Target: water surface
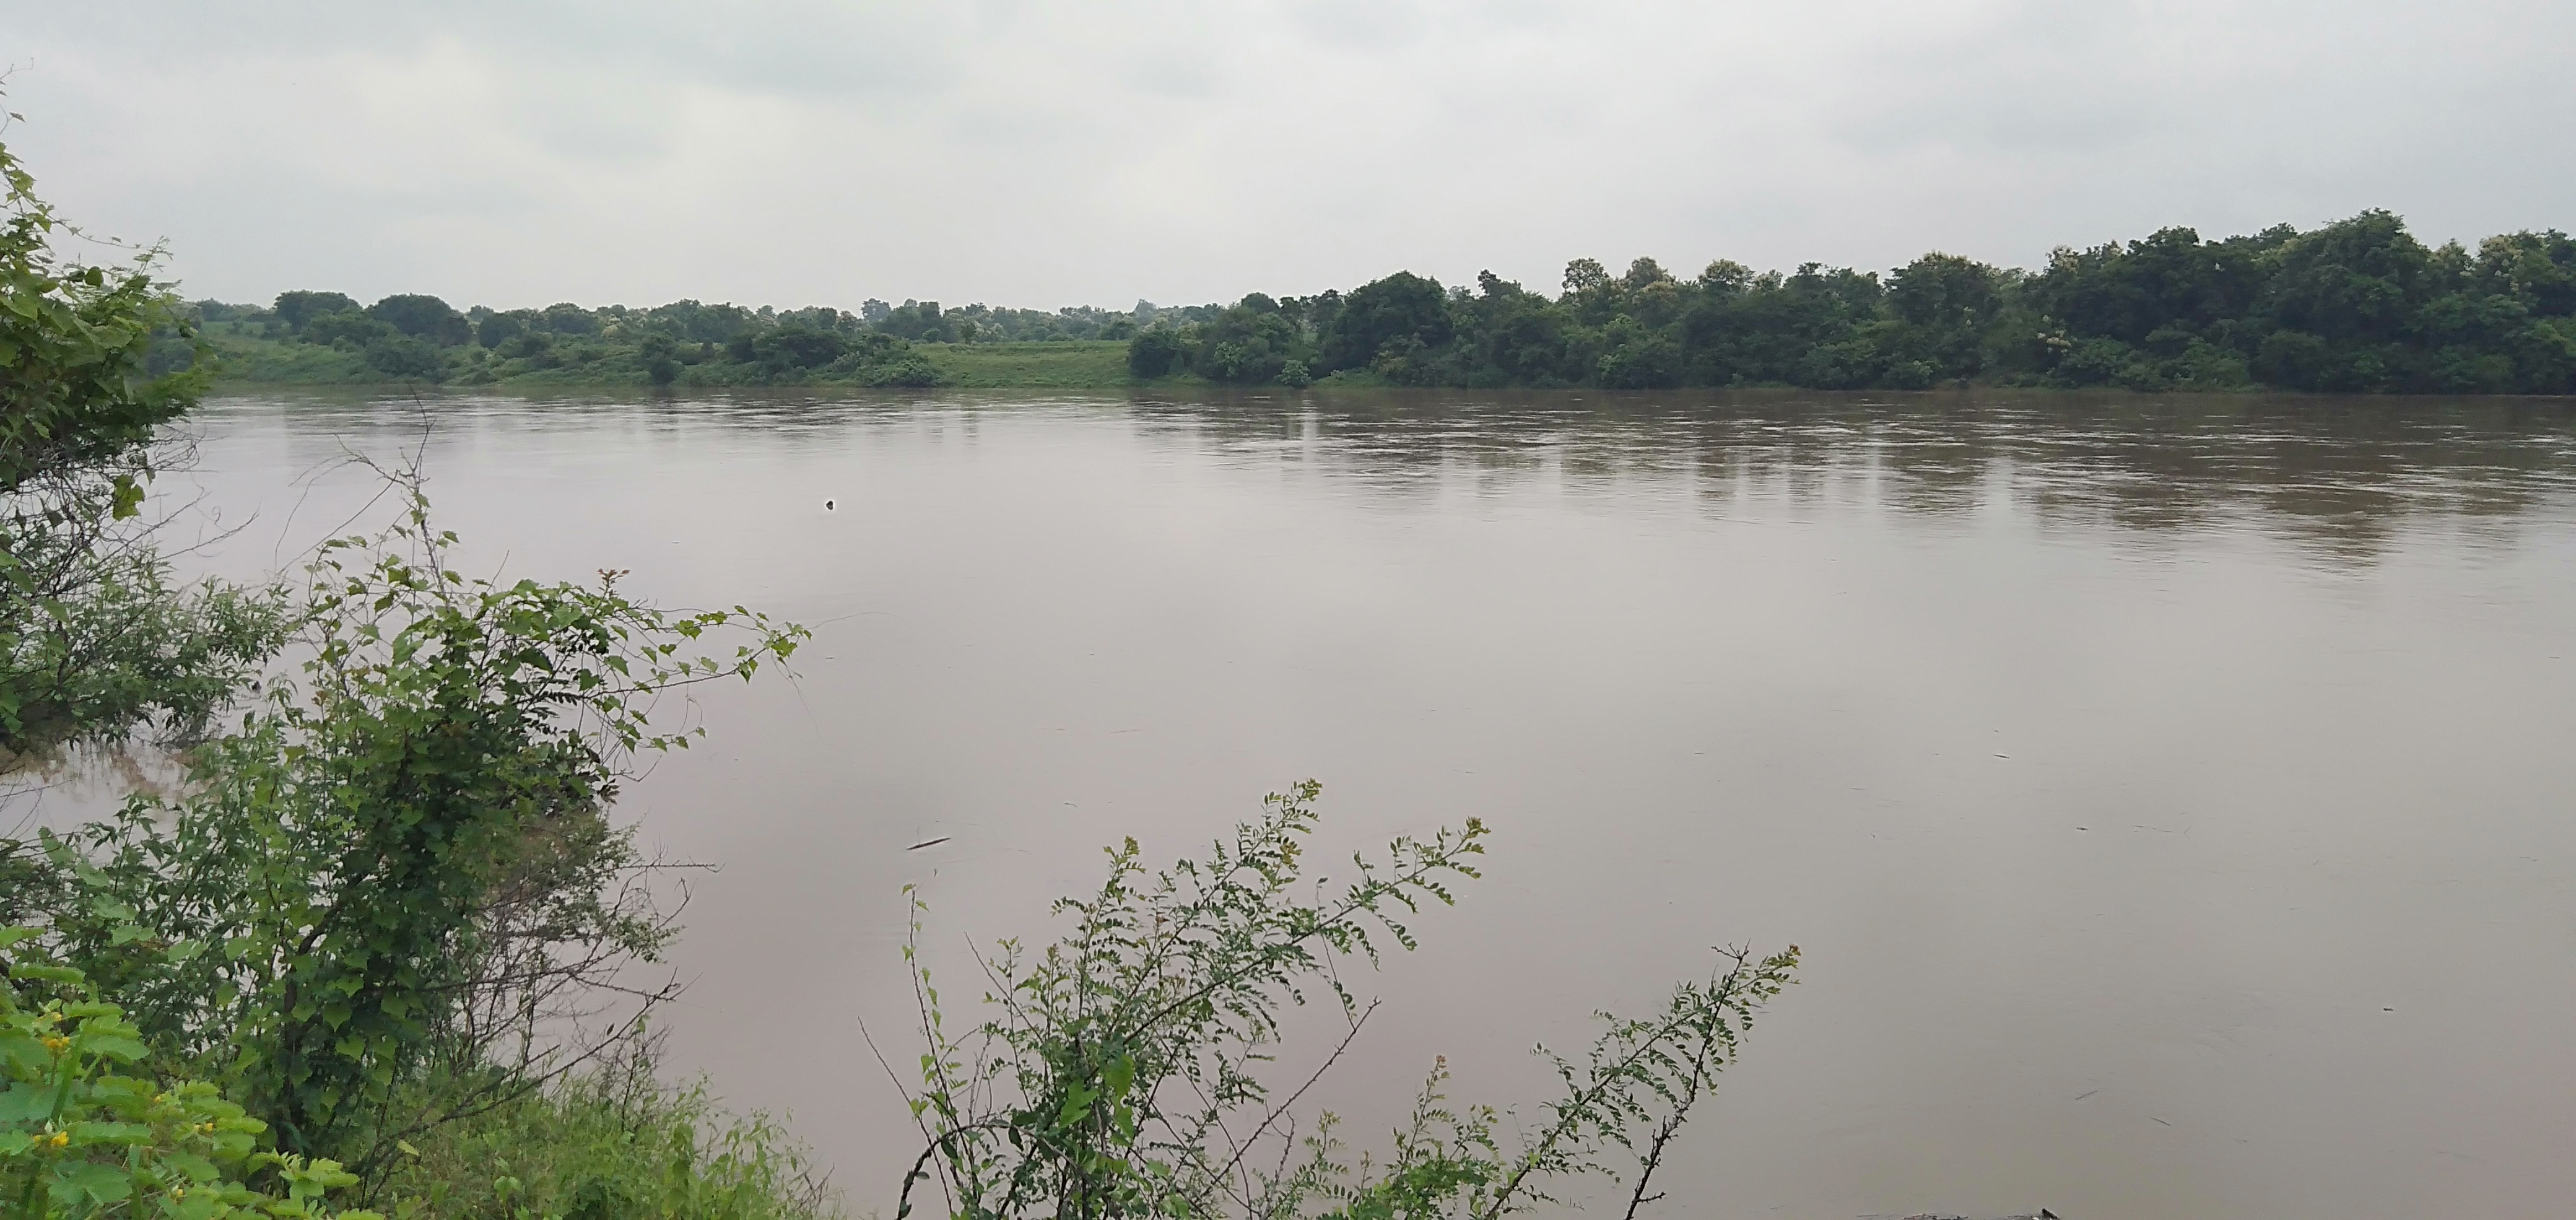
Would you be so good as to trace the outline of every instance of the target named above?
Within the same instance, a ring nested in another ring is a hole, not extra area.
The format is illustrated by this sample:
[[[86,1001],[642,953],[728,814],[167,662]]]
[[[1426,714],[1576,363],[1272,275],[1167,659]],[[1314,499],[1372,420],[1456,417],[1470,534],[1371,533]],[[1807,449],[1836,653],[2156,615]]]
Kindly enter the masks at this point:
[[[924,887],[934,943],[1041,929],[1045,902],[1098,876],[1096,848],[1133,833],[1160,859],[1199,845],[1292,780],[1319,777],[1334,851],[1479,815],[1498,831],[1487,878],[1417,926],[1426,946],[1359,987],[1388,1001],[1327,1100],[1359,1133],[1385,1128],[1435,1053],[1468,1099],[1536,1102],[1548,1084],[1528,1045],[1579,1046],[1595,1008],[1643,1009],[1724,941],[1803,945],[1808,966],[1686,1138],[1671,1215],[1816,1217],[2051,1208],[2071,1217],[2536,1215],[2576,1197],[2576,818],[2576,412],[2563,402],[1959,396],[1637,397],[1590,395],[647,400],[230,398],[210,406],[196,486],[239,532],[199,561],[242,572],[274,564],[358,511],[369,486],[340,456],[419,449],[440,514],[482,566],[542,577],[631,568],[631,588],[678,605],[749,603],[817,627],[797,680],[707,695],[708,745],[661,765],[627,803],[662,851],[723,866],[692,880],[671,1049],[738,1104],[789,1109],[863,1211],[883,1210],[915,1146],[859,1021],[906,1062],[902,884]]]

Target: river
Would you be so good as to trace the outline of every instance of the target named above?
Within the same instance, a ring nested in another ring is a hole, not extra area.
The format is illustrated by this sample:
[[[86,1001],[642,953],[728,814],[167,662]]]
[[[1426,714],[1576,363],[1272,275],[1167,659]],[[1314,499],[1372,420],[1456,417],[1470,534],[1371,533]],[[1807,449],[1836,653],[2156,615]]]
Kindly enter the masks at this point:
[[[630,568],[629,589],[676,606],[745,603],[815,627],[796,678],[705,694],[706,743],[660,764],[624,803],[656,851],[720,867],[690,878],[669,1055],[738,1105],[788,1111],[862,1211],[885,1212],[914,1137],[859,1024],[909,1063],[901,885],[919,884],[944,962],[964,938],[1044,932],[1046,902],[1099,876],[1097,848],[1134,834],[1158,861],[1194,849],[1298,778],[1323,781],[1324,857],[1478,815],[1496,829],[1486,877],[1416,924],[1424,946],[1355,985],[1386,1002],[1322,1098],[1360,1135],[1389,1126],[1434,1055],[1448,1056],[1459,1098],[1527,1106],[1547,1096],[1531,1043],[1579,1047],[1595,1008],[1642,1011],[1725,942],[1803,946],[1806,965],[1683,1138],[1670,1215],[1814,1217],[2051,1209],[2070,1217],[2537,1215],[2576,1196],[2576,406],[2551,400],[1576,394],[602,398],[230,396],[208,404],[197,468],[160,491],[233,530],[187,562],[250,574],[357,518],[374,484],[345,454],[419,452],[440,522],[465,536],[468,567],[551,578]],[[1283,1075],[1322,1050],[1292,1042]]]

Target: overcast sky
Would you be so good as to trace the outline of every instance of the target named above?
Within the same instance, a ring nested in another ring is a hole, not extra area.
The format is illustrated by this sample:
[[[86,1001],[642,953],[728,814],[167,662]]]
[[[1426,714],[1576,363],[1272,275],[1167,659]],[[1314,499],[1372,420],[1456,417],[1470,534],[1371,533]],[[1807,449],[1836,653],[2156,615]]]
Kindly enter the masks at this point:
[[[0,59],[10,66],[8,141],[67,215],[107,234],[169,241],[189,295],[262,302],[286,288],[434,292],[457,304],[648,303],[678,298],[853,307],[868,296],[1028,306],[1193,302],[1348,287],[1400,268],[1459,282],[1486,268],[1552,292],[1568,258],[1652,256],[1686,273],[1719,256],[1770,268],[1814,260],[1883,270],[1932,248],[2028,267],[2058,244],[2087,245],[2183,223],[2211,236],[2392,208],[2430,242],[2524,228],[2576,228],[2576,5],[2563,0],[2174,0],[2170,3],[1889,0],[1448,3],[1395,0],[672,3],[455,0],[434,4],[0,1]]]

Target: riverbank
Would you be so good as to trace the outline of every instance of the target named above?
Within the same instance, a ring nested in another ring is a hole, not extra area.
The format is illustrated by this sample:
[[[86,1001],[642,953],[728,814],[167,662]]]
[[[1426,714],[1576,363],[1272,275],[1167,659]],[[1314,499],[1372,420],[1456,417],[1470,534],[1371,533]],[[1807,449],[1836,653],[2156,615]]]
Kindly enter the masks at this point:
[[[361,350],[269,338],[214,326],[206,336],[215,350],[218,385],[372,386],[434,384],[465,387],[548,388],[668,385],[677,388],[795,385],[881,386],[891,384],[925,384],[948,388],[1121,389],[1144,385],[1200,385],[1205,379],[1185,373],[1144,380],[1130,374],[1124,341],[1076,341],[909,344],[904,353],[917,357],[932,375],[907,382],[887,380],[882,364],[781,370],[712,358],[684,349],[671,363],[668,380],[656,381],[650,359],[635,345],[603,342],[556,344],[539,358],[503,356],[477,347],[460,349],[433,376],[390,376]]]

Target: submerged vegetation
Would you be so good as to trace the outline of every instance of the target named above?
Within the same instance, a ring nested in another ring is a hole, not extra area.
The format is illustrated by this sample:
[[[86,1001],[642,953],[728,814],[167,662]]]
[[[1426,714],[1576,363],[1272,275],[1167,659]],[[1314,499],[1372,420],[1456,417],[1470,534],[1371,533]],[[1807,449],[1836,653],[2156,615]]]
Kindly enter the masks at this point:
[[[1479,387],[1926,389],[1958,383],[2070,388],[2576,394],[2576,241],[2552,229],[2427,248],[2391,213],[2373,211],[2304,232],[2287,225],[2214,241],[2175,227],[2136,241],[2057,250],[2039,271],[2008,269],[1936,252],[1882,274],[1810,263],[1784,274],[1720,259],[1686,279],[1643,257],[1618,274],[1590,258],[1569,263],[1555,296],[1485,273],[1469,288],[1402,271],[1353,289],[1299,297],[1251,293],[1230,306],[1039,311],[867,301],[856,314],[827,307],[782,311],[684,301],[652,308],[454,309],[436,297],[399,294],[366,306],[338,292],[285,292],[268,308],[201,302],[193,308],[228,379],[277,382],[620,383],[701,386],[769,385],[1110,387],[1179,378],[1238,385],[1344,384]]]

